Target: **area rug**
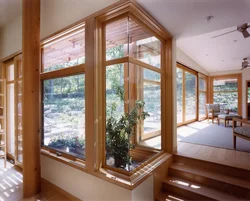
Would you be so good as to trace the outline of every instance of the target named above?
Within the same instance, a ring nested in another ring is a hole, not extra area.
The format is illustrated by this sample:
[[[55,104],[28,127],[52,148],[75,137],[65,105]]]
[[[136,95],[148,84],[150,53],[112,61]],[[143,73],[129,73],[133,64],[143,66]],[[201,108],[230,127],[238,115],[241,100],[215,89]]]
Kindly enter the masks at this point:
[[[224,148],[229,149],[233,149],[233,144],[232,125],[227,126],[229,127],[224,127],[224,122],[221,122],[221,124],[217,126],[217,122],[213,124],[211,122],[203,121],[201,122],[196,122],[183,126],[177,128],[177,140],[179,141],[198,144],[216,147]],[[236,150],[240,151],[249,152],[250,154],[250,141],[245,140],[240,138],[237,138]]]

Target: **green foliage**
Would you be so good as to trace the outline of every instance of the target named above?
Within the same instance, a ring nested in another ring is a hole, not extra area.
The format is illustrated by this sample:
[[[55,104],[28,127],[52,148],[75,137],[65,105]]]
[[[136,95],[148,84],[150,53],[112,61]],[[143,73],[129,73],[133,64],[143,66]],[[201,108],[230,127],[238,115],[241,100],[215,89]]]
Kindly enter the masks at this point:
[[[145,120],[148,115],[149,117],[148,113],[143,111],[144,105],[145,105],[144,101],[138,101],[137,100],[136,105],[132,111],[128,113],[123,115],[118,119],[117,119],[112,116],[112,112],[111,111],[111,115],[108,119],[107,117],[106,132],[106,145],[108,154],[109,154],[114,157],[115,161],[115,167],[120,167],[125,168],[126,164],[130,163],[132,159],[131,158],[129,154],[129,150],[133,147],[130,141],[130,136],[134,134],[135,127],[138,123],[141,120]],[[114,107],[111,109],[115,109],[115,105]]]
[[[48,145],[48,146],[55,147],[60,147],[65,146],[71,148],[84,148],[85,146],[85,139],[82,138],[84,137],[80,137],[74,134],[69,134],[67,135],[61,135],[53,137],[51,139]]]

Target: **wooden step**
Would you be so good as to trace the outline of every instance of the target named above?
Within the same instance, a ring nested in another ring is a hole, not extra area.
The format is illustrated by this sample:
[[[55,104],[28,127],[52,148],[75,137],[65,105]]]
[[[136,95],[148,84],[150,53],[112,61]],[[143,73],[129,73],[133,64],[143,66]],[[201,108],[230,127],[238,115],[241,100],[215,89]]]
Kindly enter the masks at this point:
[[[168,177],[164,182],[163,184],[166,191],[185,197],[192,200],[214,200],[229,201],[233,201],[246,200],[236,196],[214,189],[198,184],[194,182],[191,182],[187,180],[176,177]]]
[[[182,163],[187,165],[191,165],[195,167],[200,167],[198,168],[209,170],[210,172],[214,172],[218,173],[232,177],[239,178],[250,181],[250,170],[243,169],[238,167],[234,167],[227,165],[220,164],[199,159],[196,159],[184,156],[176,155],[174,155],[174,162],[177,163]]]
[[[156,199],[158,201],[186,201],[191,200],[174,194],[169,192],[163,192],[159,194]]]
[[[244,180],[240,178],[230,176],[222,174],[217,172],[213,172],[209,170],[202,168],[198,166],[194,166],[181,163],[173,163],[169,168],[169,175],[172,176],[184,179],[189,181],[193,181],[197,183],[202,184],[215,189],[219,189],[230,194],[234,194],[238,196],[250,199],[250,181],[248,180]]]

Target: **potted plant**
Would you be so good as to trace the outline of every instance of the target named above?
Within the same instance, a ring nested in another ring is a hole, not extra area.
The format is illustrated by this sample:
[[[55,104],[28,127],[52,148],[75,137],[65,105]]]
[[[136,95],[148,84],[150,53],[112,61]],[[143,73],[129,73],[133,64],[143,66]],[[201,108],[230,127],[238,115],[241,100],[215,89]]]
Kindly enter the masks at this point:
[[[148,113],[143,111],[143,108],[145,104],[144,101],[137,101],[134,108],[133,108],[131,112],[128,113],[123,115],[118,119],[114,118],[112,114],[112,111],[116,109],[113,106],[111,110],[111,115],[107,119],[106,132],[107,140],[106,138],[107,155],[112,156],[114,159],[114,166],[118,168],[126,168],[126,164],[131,164],[132,158],[130,157],[129,150],[134,147],[130,141],[130,137],[134,134],[135,128],[139,121],[143,120],[149,115]]]

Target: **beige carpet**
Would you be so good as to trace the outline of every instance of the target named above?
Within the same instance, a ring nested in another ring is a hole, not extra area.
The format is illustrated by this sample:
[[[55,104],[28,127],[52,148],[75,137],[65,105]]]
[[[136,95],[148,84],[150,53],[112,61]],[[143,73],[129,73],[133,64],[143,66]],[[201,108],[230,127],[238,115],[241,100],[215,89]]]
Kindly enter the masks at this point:
[[[211,122],[203,121],[201,122],[196,122],[183,126],[177,128],[177,140],[179,141],[193,143],[204,145],[217,147],[229,149],[233,149],[233,142],[232,127],[230,124],[229,126],[225,128],[224,125],[224,121],[223,123],[222,121],[220,125],[217,125],[217,122],[213,124]],[[250,154],[250,141],[245,140],[240,138],[237,138],[237,142],[236,149],[239,151],[249,152]]]

